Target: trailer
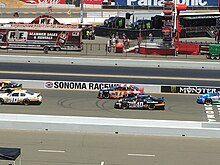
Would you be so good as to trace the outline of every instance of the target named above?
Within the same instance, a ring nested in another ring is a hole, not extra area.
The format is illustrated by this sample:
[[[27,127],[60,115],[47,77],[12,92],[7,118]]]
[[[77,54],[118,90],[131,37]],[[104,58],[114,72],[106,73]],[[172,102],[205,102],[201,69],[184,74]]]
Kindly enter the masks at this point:
[[[63,50],[68,51],[82,51],[82,29],[75,25],[71,25],[61,24],[54,18],[50,16],[40,16],[30,23],[28,24],[20,23],[0,24],[0,49],[23,49],[40,50],[44,50],[45,53],[49,51],[59,51]]]
[[[207,55],[206,56],[207,59],[212,59],[212,60],[216,59],[219,60],[220,58],[220,44],[210,44],[209,46],[209,50]]]

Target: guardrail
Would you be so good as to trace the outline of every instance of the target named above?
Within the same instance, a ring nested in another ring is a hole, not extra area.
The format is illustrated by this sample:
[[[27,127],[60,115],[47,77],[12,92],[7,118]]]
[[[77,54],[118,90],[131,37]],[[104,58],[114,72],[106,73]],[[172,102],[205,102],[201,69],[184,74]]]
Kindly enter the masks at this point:
[[[220,137],[220,123],[215,123],[219,128],[208,128],[211,123],[205,122],[181,121],[153,120],[132,119],[112,118],[83,117],[71,116],[59,116],[37,115],[13,114],[0,114],[0,129],[10,129],[44,131],[63,131],[68,132],[97,133],[127,134],[147,135],[178,136],[203,137]]]

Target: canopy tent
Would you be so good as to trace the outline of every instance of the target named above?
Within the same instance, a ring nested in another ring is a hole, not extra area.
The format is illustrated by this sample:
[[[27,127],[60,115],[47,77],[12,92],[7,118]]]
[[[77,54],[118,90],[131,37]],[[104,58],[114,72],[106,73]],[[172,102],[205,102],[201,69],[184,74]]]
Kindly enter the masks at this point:
[[[15,165],[15,162],[17,158],[21,155],[21,149],[19,148],[4,148],[0,147],[0,161],[2,160],[13,161],[13,164]],[[21,160],[19,164],[21,165]]]

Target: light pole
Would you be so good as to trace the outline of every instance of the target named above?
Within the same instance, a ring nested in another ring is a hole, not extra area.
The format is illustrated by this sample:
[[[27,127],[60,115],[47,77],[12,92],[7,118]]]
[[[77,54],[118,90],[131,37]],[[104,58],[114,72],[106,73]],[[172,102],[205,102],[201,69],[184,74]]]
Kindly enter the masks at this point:
[[[80,23],[83,23],[83,1],[85,0],[80,0]]]

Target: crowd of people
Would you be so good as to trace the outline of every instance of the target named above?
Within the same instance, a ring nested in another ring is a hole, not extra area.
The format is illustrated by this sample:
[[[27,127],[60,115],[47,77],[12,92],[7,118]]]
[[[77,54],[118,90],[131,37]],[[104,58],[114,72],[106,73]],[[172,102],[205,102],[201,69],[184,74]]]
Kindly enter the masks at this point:
[[[123,43],[125,48],[129,48],[130,47],[129,43],[130,41],[126,34],[124,33],[123,32],[120,36],[118,32],[115,33],[117,34],[111,33],[113,34],[110,34],[109,40],[107,42],[107,51],[110,52],[115,49],[117,44],[119,43]]]

